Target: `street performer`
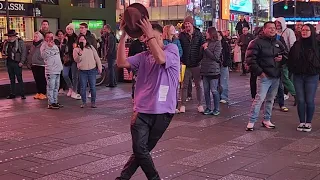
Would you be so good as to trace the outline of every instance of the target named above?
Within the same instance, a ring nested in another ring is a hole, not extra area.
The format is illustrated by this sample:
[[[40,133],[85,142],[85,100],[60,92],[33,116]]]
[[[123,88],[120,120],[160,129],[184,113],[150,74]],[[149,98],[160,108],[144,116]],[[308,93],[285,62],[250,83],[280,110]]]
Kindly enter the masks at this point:
[[[135,23],[136,30],[132,30],[131,24],[126,21],[126,16],[121,22],[121,29],[123,33],[118,46],[117,59],[117,65],[121,68],[130,68],[139,72],[136,83],[134,111],[131,123],[131,129],[133,153],[122,171],[120,176],[115,180],[129,180],[140,166],[146,176],[150,180],[161,180],[152,159],[150,152],[156,145],[169,125],[174,115],[176,107],[177,90],[179,81],[180,63],[179,50],[175,44],[169,44],[164,46],[162,37],[163,29],[159,24],[151,24],[148,19],[148,15],[142,17]],[[127,34],[131,37],[140,37],[143,33],[146,37],[146,42],[149,50],[127,58],[125,54],[125,43],[127,39]],[[144,6],[135,2],[127,8],[132,12],[139,13],[147,12]],[[142,32],[138,33],[140,29]]]

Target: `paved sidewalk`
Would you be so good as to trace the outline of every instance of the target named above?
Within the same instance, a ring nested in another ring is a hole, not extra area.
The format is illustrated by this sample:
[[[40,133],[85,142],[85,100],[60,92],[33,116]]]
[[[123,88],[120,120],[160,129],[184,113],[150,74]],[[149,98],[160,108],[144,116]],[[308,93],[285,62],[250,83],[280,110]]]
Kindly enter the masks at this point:
[[[294,104],[291,98],[286,101],[290,111],[286,113],[280,112],[277,103],[275,106],[273,120],[278,128],[274,130],[267,130],[258,126],[256,131],[249,133],[245,131],[250,106],[249,77],[242,77],[232,72],[230,90],[231,101],[229,105],[222,105],[221,115],[217,117],[200,115],[196,111],[195,102],[190,102],[187,107],[187,113],[175,116],[169,128],[153,151],[152,156],[162,178],[180,180],[203,180],[207,179],[236,180],[260,180],[264,179],[277,180],[320,180],[320,108],[320,92],[316,98],[317,106],[312,133],[298,133],[295,129],[298,124],[296,109],[290,105]],[[29,96],[25,103],[21,99],[11,100],[0,100],[0,180],[28,180],[32,179],[49,180],[112,180],[120,173],[121,169],[131,153],[131,138],[129,127],[132,110],[130,84],[121,84],[118,88],[110,89],[103,87],[99,87],[97,109],[80,109],[80,102],[67,97],[60,96],[60,102],[66,106],[59,110],[47,110],[45,101],[34,100]],[[146,180],[140,168],[132,179],[137,180]]]

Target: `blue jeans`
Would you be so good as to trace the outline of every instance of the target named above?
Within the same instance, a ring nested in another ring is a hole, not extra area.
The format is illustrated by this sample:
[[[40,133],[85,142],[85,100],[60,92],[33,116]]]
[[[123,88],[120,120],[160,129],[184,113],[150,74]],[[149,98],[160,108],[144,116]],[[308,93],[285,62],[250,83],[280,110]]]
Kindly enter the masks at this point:
[[[94,69],[88,70],[80,70],[80,93],[83,104],[87,103],[86,102],[86,89],[88,82],[89,84],[91,95],[91,103],[95,103],[96,101],[96,80],[97,70],[95,67]]]
[[[228,87],[229,83],[229,67],[221,67],[220,76],[221,74],[220,80],[220,84],[222,88],[221,99],[227,101],[228,101],[229,97],[228,99],[229,89]]]
[[[63,77],[68,87],[68,88],[72,88],[75,93],[77,93],[78,86],[79,72],[78,68],[77,67],[77,63],[75,62],[73,62],[71,66],[64,66],[63,69]],[[72,82],[69,76],[69,73],[71,69],[72,77]]]
[[[299,115],[300,123],[311,123],[314,114],[315,108],[315,103],[314,101],[318,85],[319,77],[319,75],[300,75],[294,74],[293,79],[294,86],[296,91],[296,96],[298,115]]]
[[[47,90],[48,104],[50,105],[58,103],[58,94],[60,83],[60,74],[46,74],[47,84]]]
[[[248,120],[252,123],[255,123],[258,119],[260,110],[263,102],[265,101],[265,110],[264,119],[265,121],[269,121],[271,120],[272,110],[274,102],[274,100],[277,94],[280,80],[280,78],[277,78],[265,77],[260,79],[258,83],[259,89],[256,95],[255,99],[252,104],[251,111],[250,119]]]
[[[207,109],[212,110],[211,103],[211,97],[210,93],[214,94],[213,95],[214,105],[214,110],[212,111],[220,111],[219,105],[220,97],[218,89],[219,81],[219,79],[212,79],[212,78],[207,76],[203,76],[203,80],[204,94],[205,98],[206,106]]]

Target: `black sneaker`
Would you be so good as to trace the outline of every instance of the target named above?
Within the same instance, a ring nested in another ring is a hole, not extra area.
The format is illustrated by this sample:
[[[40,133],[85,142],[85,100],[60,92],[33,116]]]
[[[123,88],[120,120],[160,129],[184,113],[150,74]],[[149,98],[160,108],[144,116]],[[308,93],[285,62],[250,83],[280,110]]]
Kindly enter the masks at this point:
[[[213,111],[207,108],[203,113],[205,115],[212,115],[213,113]]]
[[[59,103],[56,104],[60,107],[58,108],[63,108],[65,106]]]
[[[48,105],[48,109],[59,109],[60,108],[58,104],[50,104],[52,105]]]
[[[302,131],[307,132],[311,132],[312,128],[312,127],[311,123],[306,123],[305,126],[304,130]]]
[[[10,94],[10,95],[5,98],[8,99],[13,99],[17,97],[13,94]]]
[[[23,94],[21,97],[22,100],[25,100],[26,98]]]
[[[297,128],[297,131],[303,132],[305,128],[305,123],[300,123]]]

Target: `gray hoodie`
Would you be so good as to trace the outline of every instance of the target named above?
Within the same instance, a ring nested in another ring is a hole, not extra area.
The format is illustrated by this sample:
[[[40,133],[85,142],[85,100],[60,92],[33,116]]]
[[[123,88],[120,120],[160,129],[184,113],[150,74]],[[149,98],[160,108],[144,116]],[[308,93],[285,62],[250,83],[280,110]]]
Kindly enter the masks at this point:
[[[47,42],[43,42],[40,49],[41,55],[44,60],[45,64],[45,70],[46,74],[61,74],[61,72],[63,69],[63,67],[60,56],[59,48],[55,45],[53,47],[49,47]]]
[[[39,43],[41,44],[36,45],[32,45],[31,50],[30,48],[30,52],[28,56],[28,61],[33,63],[32,64],[32,65],[39,66],[45,66],[45,64],[40,52],[40,49],[43,42]]]

